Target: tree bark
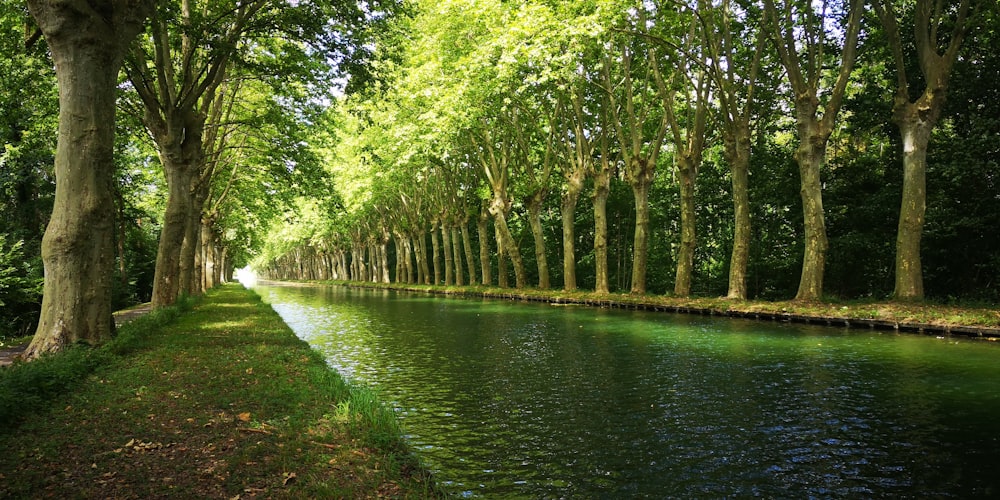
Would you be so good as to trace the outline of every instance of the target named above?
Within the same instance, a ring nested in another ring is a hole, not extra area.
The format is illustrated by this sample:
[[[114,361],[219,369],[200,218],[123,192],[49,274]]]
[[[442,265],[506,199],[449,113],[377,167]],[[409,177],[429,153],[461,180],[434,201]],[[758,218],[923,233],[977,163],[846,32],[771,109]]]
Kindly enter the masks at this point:
[[[594,173],[593,203],[594,219],[595,226],[594,239],[595,267],[595,293],[609,294],[608,248],[607,201],[609,196],[611,172],[609,168],[603,168]]]
[[[519,289],[524,287],[526,283],[526,273],[524,267],[523,260],[518,247],[509,229],[506,218],[506,203],[501,199],[495,199],[490,209],[494,219],[499,245],[502,250],[503,255],[509,257],[514,267],[515,279],[515,288]],[[505,277],[503,272],[501,272],[501,280]]]
[[[563,290],[568,291],[573,291],[577,289],[575,246],[575,213],[582,185],[582,181],[578,183],[569,183],[563,195],[560,208],[562,228],[563,250],[563,273],[564,277]]]
[[[680,297],[688,297],[691,292],[695,248],[696,244],[695,183],[695,178],[697,174],[697,165],[693,158],[681,155],[678,159],[678,166],[677,170],[680,192],[681,232],[681,240],[678,255],[675,282],[674,295]]]
[[[95,344],[110,339],[114,330],[112,316],[112,283],[114,272],[114,144],[117,79],[126,48],[139,32],[153,2],[146,0],[140,2],[107,0],[82,3],[29,0],[28,6],[49,46],[55,66],[59,92],[59,122],[55,165],[56,189],[52,215],[43,237],[42,250],[45,277],[41,314],[36,332],[23,357],[31,359],[79,341]]]
[[[815,105],[811,110],[806,109],[797,113],[807,115],[799,117],[799,145],[794,155],[800,170],[800,194],[803,206],[804,228],[804,252],[799,287],[795,299],[803,301],[819,300],[822,296],[826,256],[828,246],[822,197],[821,169],[825,155],[829,134],[819,130],[815,118]]]
[[[490,259],[488,231],[489,213],[485,209],[481,211],[477,221],[477,230],[479,241],[479,250],[481,273],[481,284],[484,286],[492,286],[492,277]]]
[[[395,255],[396,255],[395,264],[395,283],[406,283],[405,276],[405,248],[402,241],[402,237],[396,234],[393,239],[394,245],[396,250]]]
[[[428,266],[426,235],[425,231],[419,231],[415,239],[417,244],[420,273],[422,277],[423,284],[427,285],[431,284],[431,275]]]
[[[509,280],[507,262],[508,257],[504,249],[503,237],[502,237],[498,224],[494,224],[495,239],[497,243],[497,285],[501,288],[509,288]]]
[[[829,61],[823,59],[824,45],[831,42],[827,37],[827,13],[824,7],[820,14],[807,9],[796,19],[800,24],[794,25],[784,22],[793,18],[777,11],[773,0],[764,0],[764,7],[770,22],[771,36],[794,95],[794,110],[797,128],[798,145],[794,155],[800,171],[800,192],[803,208],[805,246],[799,288],[795,298],[802,301],[818,300],[822,297],[826,254],[828,246],[822,200],[821,168],[823,164],[828,140],[833,130],[854,64],[863,5],[863,0],[850,0],[839,67],[832,87],[823,94],[828,94],[821,117],[818,113],[820,106],[821,84],[830,77],[823,72]],[[791,8],[786,5],[785,14]]]
[[[417,277],[417,267],[415,262],[414,250],[411,237],[403,236],[403,254],[405,273],[406,278],[405,282],[411,284],[416,283]]]
[[[382,283],[391,283],[388,257],[388,246],[390,239],[390,235],[387,230],[383,229],[379,243],[380,257],[381,277],[380,279]]]
[[[914,37],[918,66],[925,83],[924,90],[915,101],[911,101],[902,41],[894,3],[882,0],[872,4],[879,16],[886,33],[896,67],[897,83],[893,106],[893,120],[899,128],[903,141],[903,186],[896,245],[894,298],[901,300],[920,300],[924,297],[920,245],[926,209],[926,156],[932,132],[940,117],[946,98],[951,71],[968,30],[973,2],[969,0],[961,0],[955,8],[942,9],[941,3],[927,0],[917,0],[913,15]],[[938,29],[946,24],[952,31],[947,38],[940,36]]]
[[[462,265],[462,257],[461,259],[462,250],[459,231],[457,227],[452,227],[451,229],[453,248],[454,280],[454,284],[457,286],[464,286],[464,279]]]
[[[201,136],[204,125],[204,118],[196,113],[173,117],[169,124],[161,127],[154,123],[146,123],[158,145],[160,159],[165,173],[168,189],[167,204],[158,247],[152,303],[157,308],[173,304],[183,294],[191,292],[192,286],[191,282],[195,240],[201,217],[200,206],[196,203],[195,194],[198,188],[199,172],[202,162],[202,141]]]
[[[461,227],[461,231],[464,248],[465,253],[470,285],[475,285],[477,280],[475,261],[469,234],[468,221],[466,218]]]
[[[454,284],[454,261],[452,253],[452,246],[450,234],[450,231],[446,224],[442,223],[439,225],[441,233],[441,249],[443,253],[444,263],[444,285],[449,286]]]
[[[575,213],[585,180],[589,172],[593,170],[593,154],[596,147],[592,131],[584,132],[595,125],[591,119],[591,115],[584,111],[584,86],[580,85],[571,94],[571,111],[563,115],[570,121],[563,127],[564,131],[563,143],[567,146],[565,155],[568,160],[563,168],[563,176],[565,180],[565,186],[562,196],[560,207],[563,247],[563,287],[565,291],[573,291],[578,288],[576,267],[575,242]],[[605,135],[603,130],[600,134]]]
[[[198,278],[198,265],[197,258],[201,244],[200,238],[201,234],[201,217],[204,201],[192,192],[190,210],[185,221],[184,236],[180,250],[180,264],[179,283],[181,294],[190,296],[199,295]],[[195,179],[195,183],[199,182]],[[197,186],[193,190],[197,190]]]
[[[527,204],[529,223],[533,237],[535,254],[538,273],[538,285],[539,289],[546,290],[550,288],[550,279],[547,261],[544,237],[541,220],[541,213],[544,196],[544,192],[536,192],[536,194],[530,197]]]
[[[441,283],[442,268],[439,238],[437,231],[438,224],[437,221],[433,222],[430,230],[433,256],[432,260],[433,268],[433,284],[437,285]]]
[[[902,300],[920,300],[924,297],[920,245],[926,210],[926,183],[927,151],[934,122],[920,119],[916,106],[909,106],[910,114],[898,122],[903,138],[903,188],[896,243],[894,298]]]
[[[749,179],[750,137],[749,127],[739,126],[737,132],[733,134],[733,140],[727,141],[726,148],[727,161],[730,166],[732,185],[732,194],[734,209],[734,226],[733,247],[731,255],[727,299],[745,300],[748,296],[747,285],[747,274],[751,237],[751,224],[749,194]]]
[[[636,172],[630,182],[634,198],[636,214],[634,233],[633,262],[631,274],[631,294],[646,294],[646,275],[648,259],[649,225],[649,208],[648,197],[653,175],[652,167],[645,168],[634,166]]]
[[[202,220],[201,231],[202,254],[203,282],[202,288],[206,290],[210,289],[217,285],[216,276],[215,246],[213,240],[214,240],[211,227],[211,222],[207,220]]]

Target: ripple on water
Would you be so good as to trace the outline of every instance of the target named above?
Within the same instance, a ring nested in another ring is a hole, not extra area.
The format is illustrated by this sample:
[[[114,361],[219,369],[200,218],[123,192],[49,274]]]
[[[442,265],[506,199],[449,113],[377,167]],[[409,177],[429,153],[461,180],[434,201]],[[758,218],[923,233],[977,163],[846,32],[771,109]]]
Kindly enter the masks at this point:
[[[411,443],[444,486],[464,497],[790,497],[963,496],[996,494],[999,434],[978,424],[1000,415],[1000,371],[996,349],[945,345],[923,338],[785,325],[578,308],[562,308],[468,300],[451,300],[393,294],[371,298],[363,293],[286,288],[265,296],[298,334],[318,348],[348,378],[379,386],[381,395],[397,408]]]

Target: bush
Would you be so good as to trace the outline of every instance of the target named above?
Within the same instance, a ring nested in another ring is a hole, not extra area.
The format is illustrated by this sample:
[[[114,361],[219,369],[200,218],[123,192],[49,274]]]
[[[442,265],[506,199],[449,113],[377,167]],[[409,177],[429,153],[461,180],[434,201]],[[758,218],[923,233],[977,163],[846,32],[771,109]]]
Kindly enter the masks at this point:
[[[43,280],[40,271],[41,267],[37,262],[33,263],[24,257],[22,240],[9,245],[6,236],[0,234],[0,340],[27,335],[33,330],[40,310]]]

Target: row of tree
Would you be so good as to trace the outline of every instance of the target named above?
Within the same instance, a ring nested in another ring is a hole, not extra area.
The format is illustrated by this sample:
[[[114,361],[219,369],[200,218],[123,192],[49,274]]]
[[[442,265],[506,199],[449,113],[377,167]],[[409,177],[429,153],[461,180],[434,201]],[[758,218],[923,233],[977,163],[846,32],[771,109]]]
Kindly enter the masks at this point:
[[[28,315],[37,318],[36,333],[25,355],[32,358],[78,341],[97,343],[112,337],[117,278],[135,287],[134,299],[150,297],[156,308],[171,304],[184,294],[197,294],[223,279],[259,245],[260,236],[291,194],[307,192],[316,180],[318,161],[305,141],[309,121],[317,116],[335,83],[352,71],[360,77],[369,51],[366,42],[396,7],[396,3],[323,1],[286,3],[261,0],[198,1],[102,0],[93,2],[30,0],[26,4],[4,1],[0,15],[3,27],[3,89],[4,189],[16,195],[3,206],[18,211],[0,236],[0,298],[30,311],[12,319],[5,332],[26,329]],[[141,287],[129,270],[144,260],[155,272]],[[138,255],[125,251],[130,242],[145,246]],[[44,289],[40,289],[39,254],[44,268]],[[40,290],[42,303],[31,313]]]
[[[968,244],[970,238],[987,239],[997,221],[996,155],[998,132],[989,96],[998,86],[991,64],[998,25],[997,3],[968,0],[855,0],[812,2],[789,0],[693,0],[689,2],[422,2],[411,20],[401,24],[393,48],[399,54],[379,67],[383,85],[339,102],[324,153],[338,192],[323,201],[303,200],[287,219],[296,223],[273,232],[256,265],[266,276],[461,284],[507,284],[512,267],[515,286],[578,288],[582,282],[601,293],[617,289],[646,294],[649,284],[683,297],[697,291],[736,298],[789,296],[816,301],[831,289],[848,296],[889,295],[902,300],[923,299],[925,275],[938,287],[933,295],[994,298],[1000,270],[995,257]],[[577,202],[588,193],[593,210],[581,214]],[[562,267],[552,270],[548,263],[552,254],[561,256]]]

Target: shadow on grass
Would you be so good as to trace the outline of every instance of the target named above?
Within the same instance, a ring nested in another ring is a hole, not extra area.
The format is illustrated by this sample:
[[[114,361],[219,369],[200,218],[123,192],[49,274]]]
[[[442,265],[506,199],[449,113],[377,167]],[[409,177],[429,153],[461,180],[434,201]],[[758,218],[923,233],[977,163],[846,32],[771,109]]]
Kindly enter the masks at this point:
[[[104,345],[95,347],[84,344],[75,345],[57,353],[45,355],[31,362],[20,362],[0,370],[0,431],[9,431],[27,416],[47,407],[52,399],[77,387],[85,378],[96,370],[112,363],[121,357],[150,347],[150,333],[174,322],[182,313],[191,309],[196,299],[183,299],[173,306],[153,311],[118,328],[116,337]]]
[[[405,443],[396,415],[368,388],[353,386],[328,367],[323,357],[294,335],[273,310],[254,293],[232,284],[213,290],[202,299],[141,318],[123,328],[117,338],[100,348],[78,347],[0,372],[0,426],[0,497],[138,498],[157,497],[187,498],[372,498],[377,497],[430,498],[443,496]]]

